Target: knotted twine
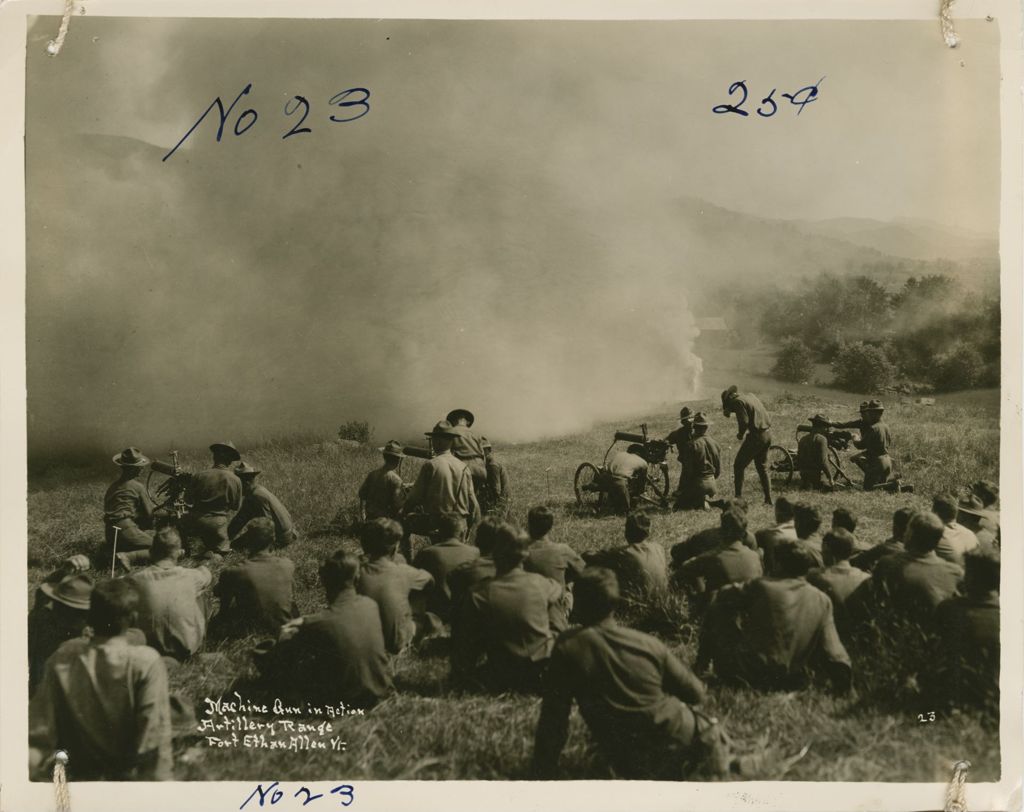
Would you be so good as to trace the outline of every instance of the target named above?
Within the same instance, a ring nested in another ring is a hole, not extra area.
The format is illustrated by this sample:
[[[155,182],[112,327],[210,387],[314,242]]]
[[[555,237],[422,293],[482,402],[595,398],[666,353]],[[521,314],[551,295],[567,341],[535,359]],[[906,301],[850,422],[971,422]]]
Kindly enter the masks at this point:
[[[46,49],[47,53],[52,56],[57,56],[61,50],[68,32],[70,21],[74,8],[74,0],[65,0],[64,10],[57,37],[48,43]]]
[[[53,782],[54,788],[56,808],[57,812],[71,812],[69,791],[66,776],[66,765],[70,759],[67,752],[59,749],[54,756]]]
[[[971,765],[969,761],[961,760],[953,764],[953,774],[947,787],[944,812],[967,812],[965,787],[966,781],[966,775]]]
[[[954,0],[941,0],[939,15],[941,28],[944,40],[947,46],[951,48],[956,48],[961,41],[955,31],[952,19],[951,10]]]

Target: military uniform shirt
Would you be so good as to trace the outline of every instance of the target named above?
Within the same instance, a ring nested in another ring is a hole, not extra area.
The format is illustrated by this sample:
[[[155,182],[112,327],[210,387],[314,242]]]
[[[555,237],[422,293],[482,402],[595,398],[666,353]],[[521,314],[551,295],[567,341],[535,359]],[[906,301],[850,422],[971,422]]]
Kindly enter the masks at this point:
[[[251,628],[274,632],[296,615],[293,593],[293,585],[295,566],[291,560],[262,551],[250,556],[244,563],[224,569],[214,590],[215,595],[221,599],[221,615],[229,613]]]
[[[243,494],[241,482],[237,475],[225,466],[216,466],[193,475],[190,483],[188,500],[193,506],[192,511],[197,515],[227,515],[235,512],[241,507]]]
[[[283,545],[290,543],[294,526],[290,513],[276,496],[262,485],[256,485],[250,493],[244,496],[240,509],[230,522],[228,533],[233,537],[239,534],[248,522],[257,518],[270,518],[274,523],[276,544]]]
[[[742,583],[759,577],[764,573],[760,555],[744,545],[742,541],[734,541],[722,550],[705,553],[690,560],[683,566],[682,573],[687,576],[703,578],[705,585],[705,591],[712,592],[730,583]]]
[[[451,572],[479,558],[479,550],[456,539],[450,539],[429,546],[420,550],[413,561],[413,566],[426,571],[434,578],[434,588],[428,600],[428,609],[435,612],[443,619],[448,620],[451,610],[451,593],[448,582],[448,577]]]
[[[623,552],[638,563],[644,574],[648,592],[664,592],[668,589],[667,557],[663,546],[648,539],[639,543],[627,545]]]
[[[104,522],[109,525],[123,519],[130,519],[143,528],[151,526],[154,505],[148,494],[144,485],[138,478],[126,480],[119,480],[111,484],[107,490],[104,499]]]
[[[421,468],[406,500],[406,509],[413,507],[422,507],[428,514],[435,515],[447,512],[454,512],[466,517],[475,517],[478,512],[478,504],[475,495],[472,476],[468,467],[449,452],[444,452],[425,462]]]
[[[399,517],[404,499],[405,486],[399,474],[393,469],[382,467],[370,472],[364,480],[358,491],[358,497],[366,503],[366,514],[368,520],[383,517],[395,519]]]
[[[881,559],[876,566],[873,577],[883,592],[888,593],[899,606],[909,613],[927,618],[941,602],[954,595],[964,574],[963,567],[940,558],[933,550],[925,554],[892,555]]]
[[[619,451],[609,460],[606,469],[612,475],[628,479],[642,471],[647,469],[648,463],[640,456],[624,451]]]
[[[684,449],[692,437],[692,426],[688,425],[683,425],[673,431],[666,437],[666,441],[677,449],[678,460],[682,463],[684,456]]]
[[[854,445],[864,450],[870,457],[878,457],[888,455],[892,442],[890,430],[886,424],[880,421],[872,424],[863,419],[832,425],[836,428],[848,429],[850,428],[859,430],[860,440]]]
[[[719,445],[714,439],[705,435],[693,439],[683,446],[680,455],[684,478],[691,479],[718,478],[721,473],[721,450]]]
[[[57,749],[67,749],[75,763],[68,769],[72,779],[143,780],[172,780],[171,720],[166,667],[158,652],[146,645],[132,645],[124,635],[109,637],[78,638],[63,643],[46,663],[43,679],[29,706],[29,744],[41,773],[33,776],[34,780],[49,780],[53,772],[49,760]]]
[[[890,538],[884,542],[854,555],[850,560],[853,566],[871,573],[881,559],[890,555],[905,554],[906,550],[902,542],[894,538]]]
[[[190,569],[164,562],[159,562],[132,573],[129,577],[139,588],[141,595],[139,626],[146,633],[147,642],[161,653],[182,660],[195,653],[203,644],[206,633],[206,613],[200,602],[201,593],[211,583],[212,575],[205,566]]]
[[[412,641],[416,628],[409,599],[409,592],[425,589],[434,581],[429,572],[383,557],[363,564],[357,588],[359,593],[373,599],[378,604],[385,643],[389,653],[396,654]]]
[[[829,472],[828,443],[826,438],[823,434],[812,433],[803,435],[798,443],[798,449],[796,465],[798,471],[817,472]]]
[[[456,435],[452,443],[451,452],[456,458],[464,461],[472,459],[478,459],[483,460],[485,456],[480,438],[466,426],[456,426],[452,429]]]
[[[979,547],[978,537],[970,530],[954,521],[946,525],[941,539],[935,551],[939,557],[958,565],[964,565],[964,555]]]
[[[559,621],[562,587],[550,578],[516,568],[504,574],[478,584],[468,595],[463,607],[467,617],[464,626],[477,644],[482,644],[490,660],[515,660],[536,662],[548,658],[554,642],[554,634],[551,623]]]
[[[534,572],[554,580],[564,587],[568,581],[579,577],[585,568],[585,563],[580,555],[568,545],[543,538],[534,542],[530,547],[524,567],[527,571]]]
[[[693,714],[684,702],[699,704],[704,700],[704,686],[656,637],[620,625],[609,618],[599,624],[571,630],[559,636],[550,660],[545,687],[542,718],[555,715],[567,722],[573,699],[578,702],[581,714],[598,743],[615,761],[633,762],[636,748],[653,755],[672,747],[686,747],[692,743],[695,723]],[[538,735],[538,746],[544,746]]]
[[[737,416],[738,428],[738,433],[742,434],[747,431],[764,431],[770,428],[770,420],[767,410],[755,395],[747,393],[740,393],[730,401],[731,410]]]

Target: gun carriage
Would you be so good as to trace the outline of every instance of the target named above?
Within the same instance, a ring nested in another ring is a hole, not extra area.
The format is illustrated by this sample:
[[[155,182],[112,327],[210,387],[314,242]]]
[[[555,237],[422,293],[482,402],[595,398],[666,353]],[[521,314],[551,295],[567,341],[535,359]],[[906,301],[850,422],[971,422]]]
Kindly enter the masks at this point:
[[[648,463],[647,471],[635,476],[629,485],[631,498],[659,507],[667,507],[670,490],[670,477],[667,459],[670,447],[666,440],[649,438],[647,424],[641,424],[641,433],[616,431],[600,466],[585,461],[579,465],[574,476],[574,491],[580,507],[597,512],[602,509],[607,499],[608,481],[611,476],[607,469],[608,462],[617,443],[622,442],[641,446],[640,456]]]

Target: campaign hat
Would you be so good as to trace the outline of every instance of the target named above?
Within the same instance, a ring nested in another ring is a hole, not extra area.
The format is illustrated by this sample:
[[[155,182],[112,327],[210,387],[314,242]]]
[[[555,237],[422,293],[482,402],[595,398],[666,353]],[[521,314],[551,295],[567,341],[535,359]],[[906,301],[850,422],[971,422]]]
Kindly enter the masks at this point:
[[[689,407],[685,406],[680,410],[679,419],[681,423],[685,424],[693,421],[695,416]]]
[[[220,451],[232,457],[235,462],[241,459],[241,455],[232,441],[223,441],[221,442],[214,442],[209,447],[209,451],[214,452]]]
[[[732,398],[738,395],[738,389],[734,384],[721,392],[721,398],[723,405],[727,404]]]
[[[493,445],[485,436],[480,438],[481,447],[486,450],[487,449],[493,449]]]
[[[86,574],[76,573],[64,577],[57,583],[43,583],[39,589],[50,598],[72,608],[80,610],[87,610],[90,606],[90,598],[94,585],[93,579]]]
[[[830,420],[826,417],[820,413],[816,413],[816,414],[810,417],[809,420],[812,425],[830,425]]]
[[[995,483],[988,480],[979,480],[970,486],[971,493],[977,497],[985,504],[993,504],[999,499],[999,486]]]
[[[235,474],[240,477],[247,477],[245,476],[254,477],[262,472],[260,469],[254,467],[243,461],[233,469]]]
[[[692,425],[695,427],[702,427],[706,428],[711,425],[703,412],[697,412],[692,419]]]
[[[444,420],[438,422],[426,436],[435,437],[433,436],[454,437],[458,437],[460,436],[453,425],[448,420]]]
[[[112,459],[115,464],[124,467],[142,467],[150,463],[150,460],[144,456],[138,448],[133,447],[129,447],[113,457]]]
[[[445,420],[454,426],[460,419],[465,419],[467,422],[467,427],[471,427],[475,421],[475,417],[471,411],[461,408],[450,411],[446,416]]]
[[[885,410],[884,406],[878,399],[872,399],[861,404],[860,409],[863,412],[881,412]]]
[[[386,456],[401,458],[405,457],[402,444],[394,440],[390,440],[382,447],[377,449]]]

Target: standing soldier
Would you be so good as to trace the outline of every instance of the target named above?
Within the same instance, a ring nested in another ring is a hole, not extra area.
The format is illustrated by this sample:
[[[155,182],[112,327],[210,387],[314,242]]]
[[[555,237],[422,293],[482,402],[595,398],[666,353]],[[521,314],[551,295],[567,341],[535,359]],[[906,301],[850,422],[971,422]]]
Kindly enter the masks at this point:
[[[254,519],[263,517],[272,520],[275,533],[273,546],[278,547],[288,546],[299,537],[289,512],[279,498],[262,485],[256,484],[256,478],[262,471],[242,462],[234,470],[242,484],[243,498],[241,507],[228,526],[229,538],[234,539],[244,532],[247,524]]]
[[[680,426],[674,430],[666,437],[665,441],[677,449],[677,457],[681,465],[681,471],[679,480],[680,484],[686,476],[684,461],[684,448],[692,436],[692,425],[694,416],[689,407],[684,406],[680,412],[679,418]],[[681,488],[681,484],[676,493],[676,498],[678,503]]]
[[[834,428],[847,429],[852,428],[860,430],[860,439],[853,444],[862,452],[850,458],[864,473],[864,490],[869,491],[892,480],[893,470],[889,449],[892,444],[892,436],[888,427],[882,420],[884,406],[877,400],[862,402],[860,409],[861,419],[844,423],[833,424]]]
[[[104,499],[104,520],[107,545],[114,546],[115,533],[117,551],[145,551],[151,547],[153,538],[152,532],[154,505],[140,477],[143,469],[150,461],[136,448],[130,447],[113,457],[113,462],[122,468],[120,476],[107,490]]]
[[[230,470],[230,464],[240,461],[240,454],[230,441],[213,443],[209,448],[213,456],[213,467],[194,475],[191,480],[187,501],[192,506],[188,518],[188,526],[191,533],[200,540],[205,548],[204,557],[215,558],[230,551],[228,529],[230,517],[241,508],[243,491],[241,482],[235,473]]]
[[[383,453],[383,466],[367,474],[358,492],[360,503],[360,517],[363,522],[379,518],[399,519],[405,495],[405,485],[400,474],[401,463],[405,456],[402,445],[396,441],[392,440],[379,450]]]
[[[710,424],[702,412],[698,412],[692,419],[692,435],[680,449],[680,461],[683,466],[675,508],[686,510],[707,510],[707,500],[714,497],[716,490],[716,480],[721,474],[721,450],[719,444],[706,434]]]
[[[492,443],[486,438],[481,438],[482,447],[484,452],[487,476],[488,514],[496,516],[503,519],[508,513],[511,497],[510,484],[508,474],[502,463],[494,458]]]
[[[434,456],[423,464],[407,496],[404,507],[404,519],[405,535],[402,553],[409,559],[411,551],[410,533],[429,535],[436,531],[439,518],[446,513],[455,513],[464,517],[471,528],[480,518],[480,509],[475,492],[473,477],[468,466],[452,454],[453,443],[462,435],[447,421],[439,421],[428,435]]]
[[[798,443],[796,466],[800,474],[802,487],[806,489],[833,491],[834,482],[829,463],[827,432],[830,424],[828,419],[819,413],[810,418],[811,431],[803,436]]]
[[[763,490],[765,504],[772,505],[771,486],[766,467],[767,455],[771,443],[770,422],[769,414],[761,402],[755,395],[748,393],[740,394],[734,384],[721,393],[724,416],[736,415],[738,427],[737,439],[743,441],[734,459],[734,484],[736,497],[742,496],[743,481],[746,468],[753,462]]]

